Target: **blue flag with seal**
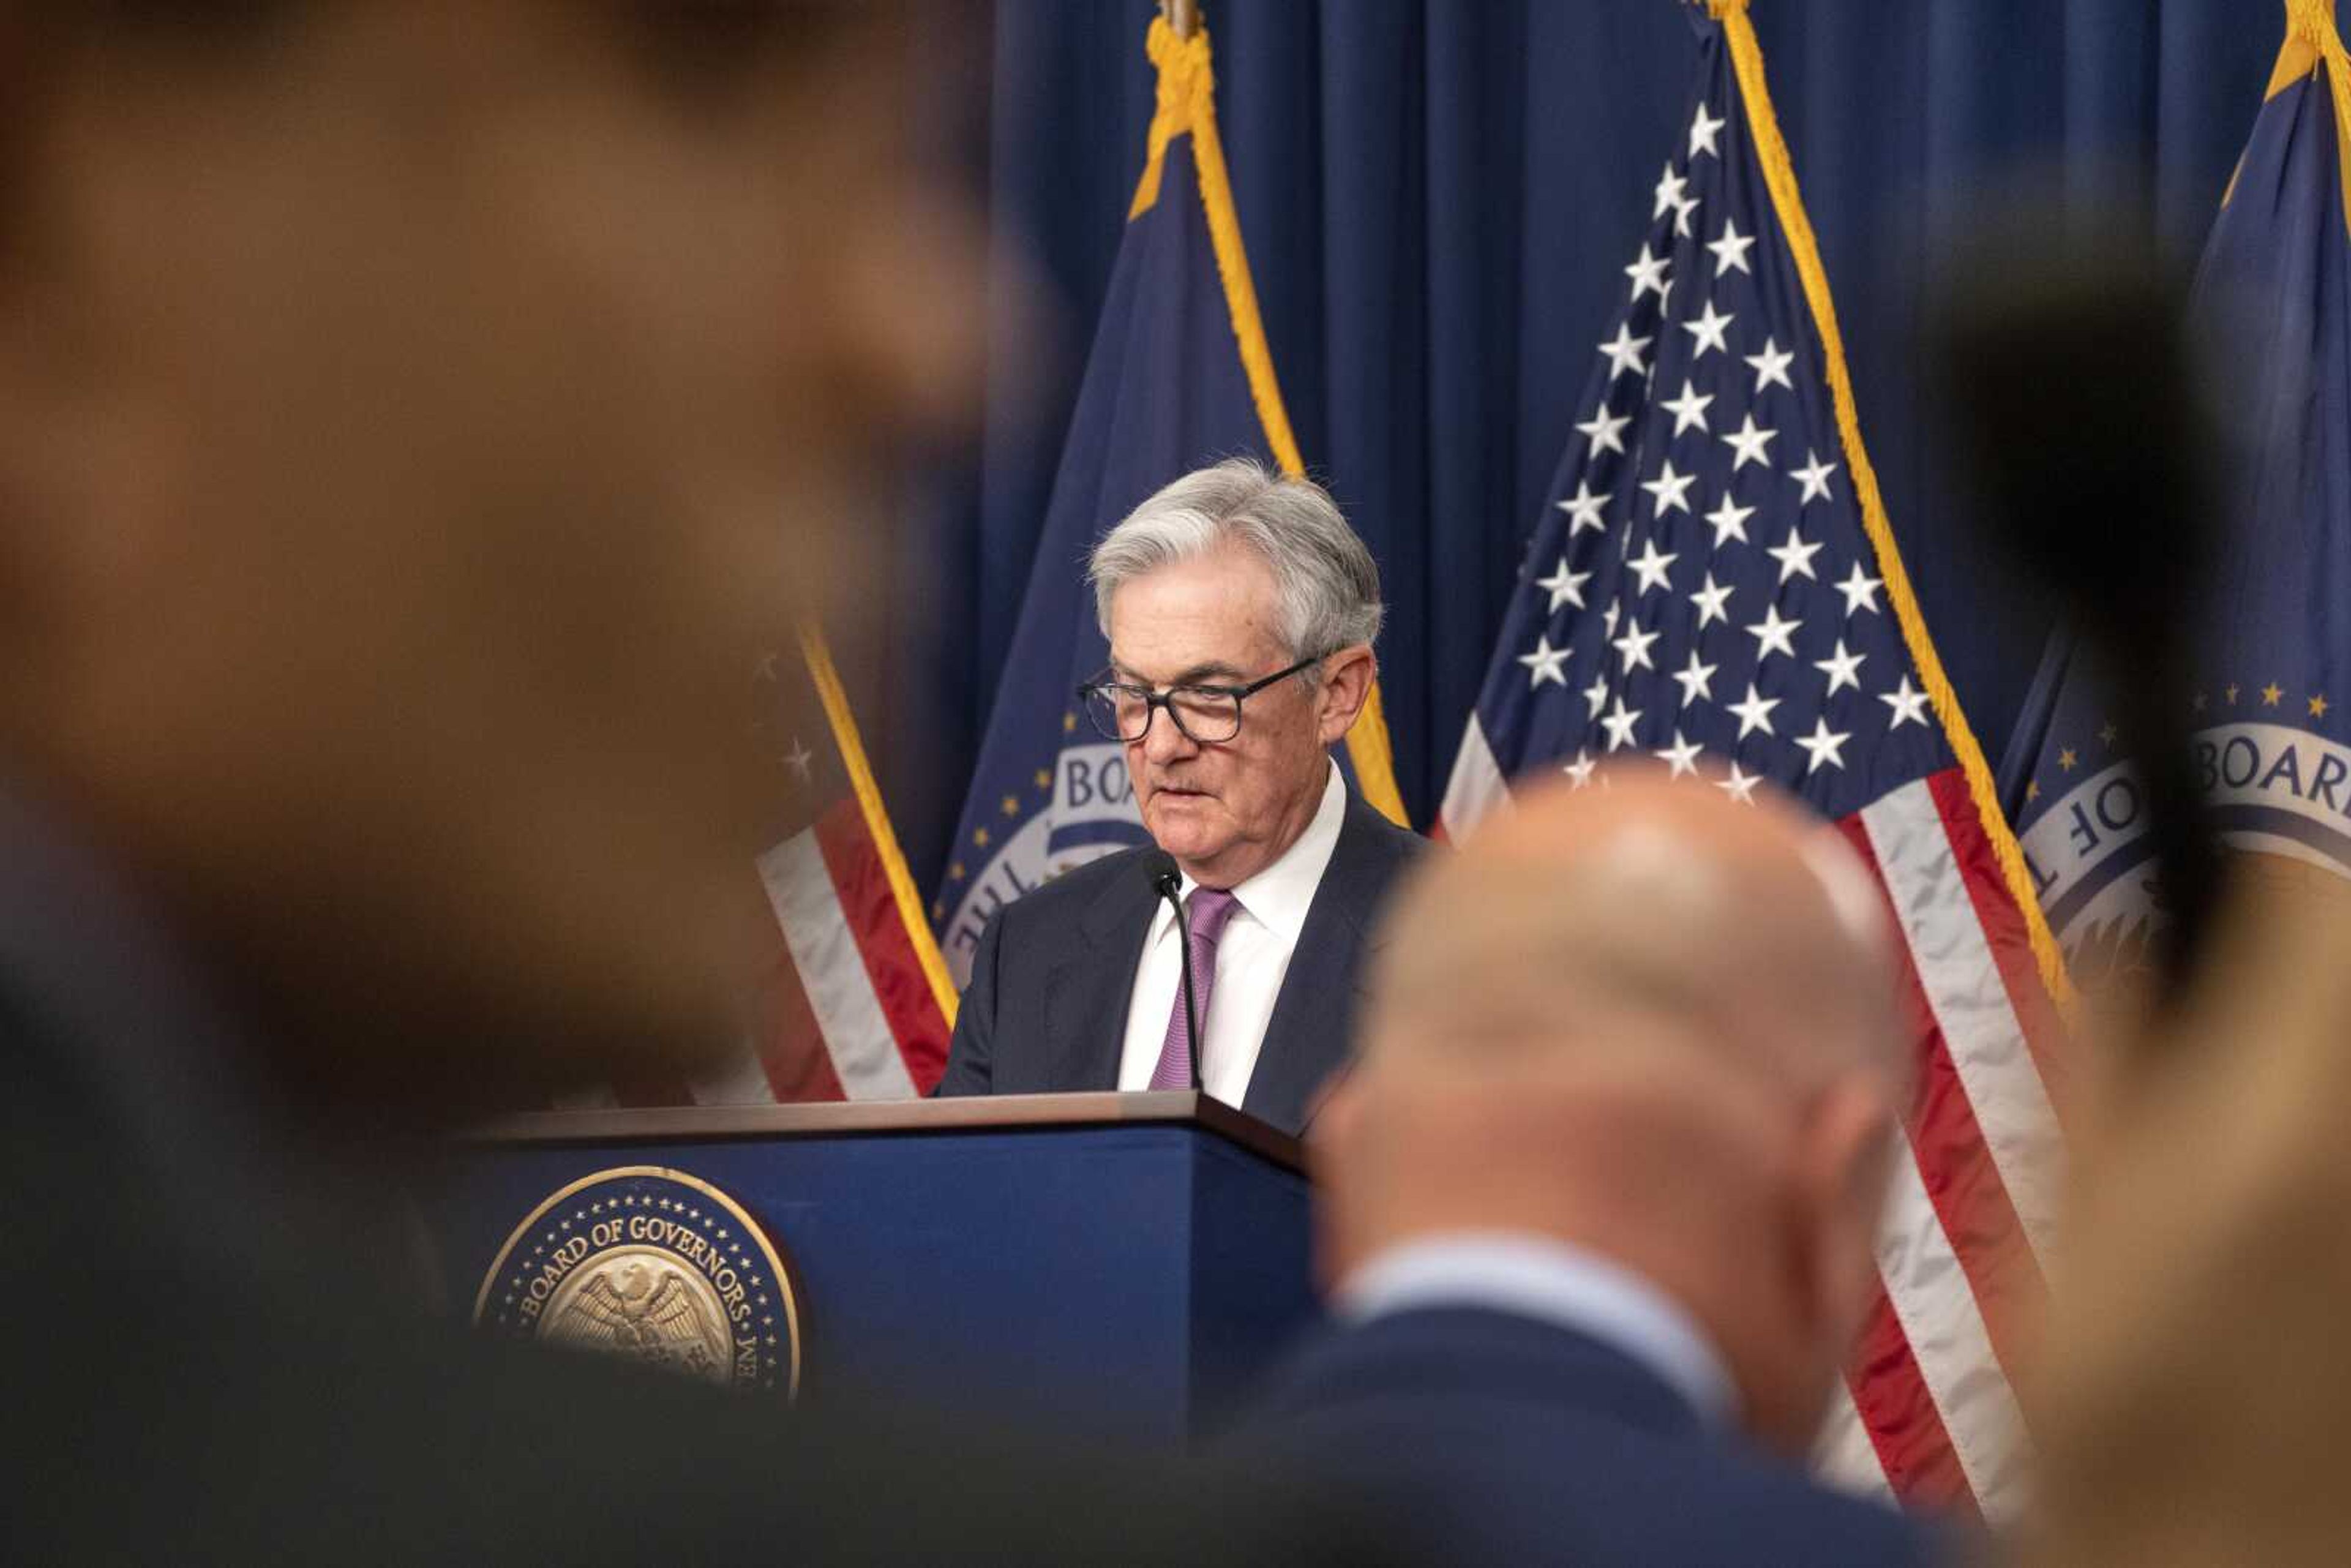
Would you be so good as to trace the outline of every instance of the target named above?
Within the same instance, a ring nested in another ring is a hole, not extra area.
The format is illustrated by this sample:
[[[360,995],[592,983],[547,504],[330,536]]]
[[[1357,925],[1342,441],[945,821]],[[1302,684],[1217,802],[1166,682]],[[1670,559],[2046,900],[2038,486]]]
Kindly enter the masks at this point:
[[[1104,667],[1109,656],[1079,564],[1102,534],[1159,488],[1193,469],[1234,455],[1253,455],[1294,476],[1304,468],[1283,407],[1254,297],[1215,120],[1209,47],[1205,29],[1180,38],[1163,17],[1151,23],[1147,47],[1159,76],[1146,155],[1064,448],[1026,599],[934,915],[955,980],[964,983],[980,931],[998,908],[1062,871],[1144,838],[1119,743],[1101,738],[1078,711],[1073,691]],[[1369,803],[1403,823],[1376,687],[1348,737],[1341,765]]]
[[[2214,554],[2211,622],[2195,630],[2196,685],[2179,697],[2192,709],[2197,777],[2230,849],[2284,857],[2351,877],[2351,193],[2350,189],[2351,70],[2326,1],[2288,0],[2289,36],[2199,267],[2189,307],[2200,323],[2211,325],[2241,370],[2228,401],[2253,451],[2225,500],[2225,548]],[[2047,919],[2085,990],[2145,966],[2164,901],[2146,837],[2145,800],[2099,686],[2063,631],[2047,650],[2002,769],[2002,790]]]

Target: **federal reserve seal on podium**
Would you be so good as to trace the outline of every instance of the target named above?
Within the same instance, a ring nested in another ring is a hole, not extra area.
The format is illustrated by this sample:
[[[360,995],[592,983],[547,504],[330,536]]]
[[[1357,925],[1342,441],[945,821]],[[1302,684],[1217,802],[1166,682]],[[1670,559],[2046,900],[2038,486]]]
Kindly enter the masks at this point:
[[[517,1226],[484,1279],[475,1308],[475,1324],[496,1333],[629,1357],[725,1386],[794,1396],[800,1376],[800,1307],[786,1261],[760,1224],[722,1190],[683,1172],[657,1166],[622,1166],[598,1172],[553,1193]]]

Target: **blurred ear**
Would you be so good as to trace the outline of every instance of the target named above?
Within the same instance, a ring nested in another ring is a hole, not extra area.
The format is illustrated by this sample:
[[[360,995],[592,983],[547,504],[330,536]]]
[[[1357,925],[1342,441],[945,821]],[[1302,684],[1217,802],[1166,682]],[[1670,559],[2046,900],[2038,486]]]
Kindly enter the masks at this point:
[[[1375,674],[1376,663],[1370,645],[1360,643],[1338,650],[1324,662],[1322,684],[1319,689],[1318,727],[1322,743],[1328,747],[1346,736],[1368,698]]]
[[[1827,1343],[1844,1345],[1857,1330],[1879,1281],[1874,1244],[1891,1162],[1897,1153],[1894,1110],[1883,1083],[1872,1076],[1851,1073],[1828,1088],[1810,1110],[1794,1173],[1799,1285],[1809,1314]]]
[[[1314,1266],[1317,1288],[1325,1297],[1359,1259],[1363,1244],[1358,1218],[1350,1211],[1353,1195],[1360,1191],[1363,1173],[1358,1155],[1363,1118],[1359,1074],[1343,1068],[1320,1090],[1304,1134],[1309,1166],[1317,1192]]]

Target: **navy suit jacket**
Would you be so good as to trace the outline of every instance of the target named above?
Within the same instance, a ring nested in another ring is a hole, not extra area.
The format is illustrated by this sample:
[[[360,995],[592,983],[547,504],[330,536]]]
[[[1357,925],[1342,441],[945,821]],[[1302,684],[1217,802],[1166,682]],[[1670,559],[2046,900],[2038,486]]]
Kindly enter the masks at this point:
[[[1113,1090],[1117,1085],[1135,969],[1158,899],[1143,871],[1144,846],[1089,862],[1007,905],[984,928],[960,1006],[946,1073],[934,1092],[941,1096]],[[1394,825],[1350,789],[1340,832],[1304,923],[1265,1034],[1242,1110],[1290,1134],[1302,1130],[1312,1095],[1349,1054],[1357,991],[1375,912],[1398,874],[1428,841]]]
[[[1711,1433],[1674,1389],[1636,1362],[1593,1339],[1552,1324],[1499,1311],[1468,1307],[1412,1310],[1325,1332],[1276,1376],[1269,1397],[1224,1444],[1246,1461],[1311,1462],[1391,1499],[1458,1563],[1688,1565],[1744,1564],[1809,1568],[1930,1563],[1943,1556],[1935,1537],[1890,1508],[1830,1492],[1731,1435]]]

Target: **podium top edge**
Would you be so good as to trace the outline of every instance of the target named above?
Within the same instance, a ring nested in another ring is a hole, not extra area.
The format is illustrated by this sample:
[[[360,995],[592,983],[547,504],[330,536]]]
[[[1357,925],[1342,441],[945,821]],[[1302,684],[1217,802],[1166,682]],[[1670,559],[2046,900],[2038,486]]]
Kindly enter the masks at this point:
[[[1307,1172],[1301,1141],[1218,1100],[1190,1091],[1106,1092],[905,1100],[540,1112],[511,1115],[477,1125],[461,1135],[465,1144],[498,1145],[983,1131],[1131,1124],[1192,1124],[1296,1175]]]

